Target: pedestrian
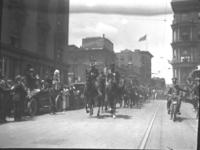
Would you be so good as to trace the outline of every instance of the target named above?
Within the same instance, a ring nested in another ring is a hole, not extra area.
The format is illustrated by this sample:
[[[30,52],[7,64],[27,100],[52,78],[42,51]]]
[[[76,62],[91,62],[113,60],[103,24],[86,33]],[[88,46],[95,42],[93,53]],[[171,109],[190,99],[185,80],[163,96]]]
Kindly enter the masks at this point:
[[[8,89],[6,85],[6,81],[4,77],[4,76],[1,75],[0,80],[0,123],[4,123],[8,121],[6,121],[6,117],[7,109],[6,111],[7,105],[7,100],[10,89],[9,88]]]
[[[55,91],[53,87],[53,83],[52,85],[53,81],[52,83],[53,80],[49,73],[47,72],[45,76],[45,87],[48,91],[49,99],[49,106],[50,114],[55,114],[56,112],[55,95]]]
[[[9,90],[8,94],[7,92],[7,96],[6,100],[7,98],[6,103],[7,106],[6,111],[6,116],[11,117],[12,115],[13,104],[12,99],[12,95],[11,90],[10,90],[13,85],[12,81],[13,83],[13,81],[9,79],[6,81],[6,85]]]
[[[64,85],[62,92],[63,106],[63,111],[66,111],[69,106],[69,91],[66,85]]]
[[[30,68],[28,74],[26,76],[26,81],[27,89],[28,87],[30,91],[31,91],[37,88],[36,79],[37,81],[35,74],[35,70],[32,68]]]
[[[71,85],[69,89],[69,101],[70,109],[73,109],[74,105],[74,102],[75,98],[73,86]]]
[[[14,120],[17,121],[21,121],[23,109],[23,102],[24,96],[26,92],[23,85],[21,81],[21,76],[19,75],[18,74],[15,78],[15,84],[12,88],[12,89],[14,92],[13,98],[14,108]]]

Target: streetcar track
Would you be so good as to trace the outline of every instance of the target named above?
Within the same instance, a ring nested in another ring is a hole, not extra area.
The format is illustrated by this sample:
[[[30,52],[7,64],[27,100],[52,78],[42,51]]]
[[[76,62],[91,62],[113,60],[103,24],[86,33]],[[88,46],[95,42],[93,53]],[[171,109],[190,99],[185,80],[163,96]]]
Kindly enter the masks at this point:
[[[157,114],[160,107],[160,104],[159,104],[157,109],[154,114],[149,124],[149,125],[146,130],[142,139],[141,140],[140,145],[139,143],[138,149],[145,149],[147,142],[151,132],[153,125],[154,122]]]

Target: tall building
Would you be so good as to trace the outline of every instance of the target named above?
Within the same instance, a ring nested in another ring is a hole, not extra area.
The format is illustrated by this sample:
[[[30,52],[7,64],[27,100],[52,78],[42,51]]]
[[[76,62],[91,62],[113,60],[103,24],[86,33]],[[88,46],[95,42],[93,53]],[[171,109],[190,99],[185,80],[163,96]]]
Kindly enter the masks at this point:
[[[173,76],[178,78],[179,83],[183,85],[184,85],[189,74],[199,63],[200,65],[200,2],[197,0],[172,0],[171,5],[174,13],[174,17],[172,25],[173,39],[172,43],[173,55],[172,63],[173,69]]]
[[[89,37],[82,39],[82,46],[85,50],[90,49],[105,49],[109,51],[113,52],[113,44],[109,39],[105,38],[105,35],[102,36],[104,37]]]
[[[117,64],[119,68],[123,68],[121,73],[125,75],[123,76],[130,77],[130,78],[136,76],[142,84],[143,83],[149,83],[151,79],[151,64],[152,54],[147,51],[143,51],[137,50],[133,51],[126,49],[120,52],[121,53],[116,53],[117,59]]]
[[[69,66],[69,77],[74,83],[74,79],[76,81],[85,81],[86,78],[85,73],[86,69],[89,69],[91,61],[95,61],[96,62],[96,66],[99,71],[103,71],[104,67],[109,66],[114,63],[115,63],[116,57],[116,56],[113,49],[113,44],[110,40],[105,38],[106,37],[90,37],[82,39],[82,45],[80,48],[74,45],[69,45],[67,48],[67,53],[64,54],[64,57],[66,62]]]
[[[69,13],[69,0],[7,0],[3,0],[3,11],[1,21],[1,40],[2,68],[3,74],[12,79],[16,74],[23,74],[26,72],[27,68],[31,66],[35,68],[38,74],[42,77],[44,77],[45,73],[50,71],[51,74],[55,68],[61,69],[61,79],[67,78],[67,65],[63,61],[63,55],[66,45],[68,45],[68,35]]]

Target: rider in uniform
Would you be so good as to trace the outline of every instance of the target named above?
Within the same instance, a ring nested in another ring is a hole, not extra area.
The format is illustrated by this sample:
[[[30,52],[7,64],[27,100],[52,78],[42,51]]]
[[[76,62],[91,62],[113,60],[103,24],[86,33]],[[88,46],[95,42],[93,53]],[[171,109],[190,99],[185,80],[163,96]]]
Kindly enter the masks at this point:
[[[90,97],[94,97],[98,95],[98,91],[96,90],[95,83],[97,80],[97,76],[98,78],[99,74],[98,70],[95,65],[95,61],[92,61],[90,65],[90,67],[89,71],[86,71],[86,79],[88,84],[87,87],[87,92],[85,93],[88,97],[90,94]],[[89,98],[88,102],[90,105],[94,105],[94,100],[90,99]],[[88,108],[89,106],[87,103],[86,107],[86,111],[87,113],[89,112]],[[90,114],[92,115],[93,113],[91,110]]]
[[[178,96],[178,106],[177,110],[178,114],[182,114],[180,112],[181,101],[180,94],[181,91],[186,92],[188,91],[181,88],[180,87],[177,83],[177,78],[172,78],[173,86],[169,89],[168,94],[176,94],[174,95]],[[167,101],[167,105],[168,115],[170,112],[171,99],[169,97]]]
[[[112,114],[113,112],[113,118],[115,118],[115,108],[116,110],[115,101],[116,97],[118,89],[118,88],[120,77],[119,73],[116,71],[115,70],[115,64],[111,64],[110,69],[108,71],[107,80],[112,82],[113,88],[113,90],[111,94],[110,95],[112,100],[110,100],[111,112]]]
[[[95,62],[92,62],[90,66],[91,66],[90,70],[89,71],[89,78],[92,80],[96,80],[99,74],[98,70],[95,65]]]

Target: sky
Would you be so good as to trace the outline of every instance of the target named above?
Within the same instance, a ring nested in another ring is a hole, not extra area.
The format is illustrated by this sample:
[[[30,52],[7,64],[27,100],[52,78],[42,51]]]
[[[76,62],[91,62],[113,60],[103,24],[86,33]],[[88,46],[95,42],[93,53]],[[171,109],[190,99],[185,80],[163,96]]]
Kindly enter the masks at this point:
[[[119,52],[122,50],[129,49],[133,51],[136,49],[144,50],[148,50],[154,57],[152,59],[152,77],[164,77],[167,83],[171,84],[172,72],[172,68],[168,61],[172,59],[172,50],[171,46],[172,38],[172,31],[171,26],[173,19],[173,13],[170,4],[171,0],[144,0],[146,1],[138,0],[71,0],[70,3],[69,31],[69,44],[74,44],[80,47],[81,46],[82,38],[96,36],[101,36],[105,33],[105,37],[112,41],[114,45],[114,51]],[[148,40],[140,42],[137,40],[146,34]]]

